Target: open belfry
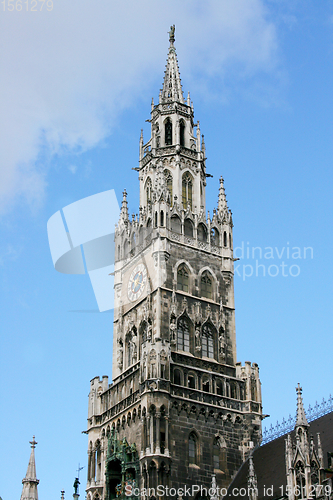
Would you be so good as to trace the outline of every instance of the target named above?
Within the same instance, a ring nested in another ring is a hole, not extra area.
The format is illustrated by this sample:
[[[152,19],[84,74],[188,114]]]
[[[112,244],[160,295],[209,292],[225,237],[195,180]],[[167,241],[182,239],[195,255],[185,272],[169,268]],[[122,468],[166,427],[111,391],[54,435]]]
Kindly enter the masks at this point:
[[[260,443],[262,412],[261,392],[258,365],[247,361],[243,367],[236,359],[234,291],[233,226],[231,211],[228,207],[222,176],[219,185],[217,207],[211,216],[206,214],[206,158],[205,145],[189,94],[184,100],[175,47],[175,29],[172,25],[169,34],[170,43],[163,85],[157,104],[151,103],[151,137],[146,144],[141,131],[139,166],[140,205],[138,216],[129,217],[126,191],[124,191],[119,222],[115,230],[114,317],[112,384],[106,376],[91,380],[88,416],[88,461],[87,500],[139,497],[138,491],[147,490],[146,498],[163,498],[160,486],[178,489],[193,485],[227,487],[252,448]]]

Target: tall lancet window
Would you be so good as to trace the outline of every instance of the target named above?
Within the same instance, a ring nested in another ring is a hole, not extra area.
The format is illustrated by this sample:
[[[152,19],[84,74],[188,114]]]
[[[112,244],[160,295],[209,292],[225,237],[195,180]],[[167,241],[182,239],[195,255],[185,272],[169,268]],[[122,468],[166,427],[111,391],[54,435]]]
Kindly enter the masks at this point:
[[[189,464],[197,464],[198,459],[197,454],[197,442],[196,435],[193,433],[191,433],[189,437],[189,460]]]
[[[208,357],[210,358],[214,358],[214,348],[213,329],[211,323],[207,323],[203,325],[202,330],[202,356]]]
[[[183,120],[181,120],[180,123],[180,144],[181,146],[185,146],[185,124]]]
[[[207,272],[204,272],[201,277],[201,296],[207,298],[212,299],[213,297],[213,292],[212,279],[211,275]]]
[[[178,320],[177,327],[177,349],[182,351],[189,352],[190,350],[190,329],[189,320],[187,317],[183,316]]]
[[[172,145],[172,124],[170,119],[168,118],[165,124],[165,145]]]
[[[183,175],[182,182],[182,201],[184,209],[186,210],[189,204],[191,211],[192,209],[192,196],[193,178],[189,172],[187,172]]]
[[[170,201],[172,207],[173,188],[173,179],[171,174],[169,170],[165,169],[164,172],[165,177],[167,186],[168,191],[169,189],[170,197]]]
[[[152,200],[152,183],[150,177],[148,177],[146,183],[146,200],[147,204],[151,202]]]
[[[185,265],[181,265],[178,269],[177,274],[177,289],[188,293],[189,291],[189,273],[187,268]]]

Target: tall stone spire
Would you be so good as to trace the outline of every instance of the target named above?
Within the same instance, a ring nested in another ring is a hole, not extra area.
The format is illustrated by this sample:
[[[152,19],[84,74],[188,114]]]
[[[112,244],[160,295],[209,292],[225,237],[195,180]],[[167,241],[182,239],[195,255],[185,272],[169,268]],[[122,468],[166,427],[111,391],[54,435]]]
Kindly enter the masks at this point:
[[[219,194],[218,201],[218,211],[221,215],[226,209],[228,212],[228,209],[225,191],[224,184],[224,180],[222,176],[221,175],[220,180]]]
[[[168,55],[161,98],[162,102],[171,101],[177,101],[184,104],[184,98],[181,83],[180,75],[177,58],[176,51],[174,46],[175,38],[175,25],[170,27],[169,38],[170,43]]]
[[[300,426],[304,426],[309,427],[309,425],[306,418],[301,393],[302,395],[302,387],[301,389],[299,382],[298,385],[296,389],[297,395],[297,408],[296,421],[295,428]]]
[[[36,470],[34,449],[37,444],[35,440],[35,436],[33,436],[33,440],[34,441],[30,442],[31,446],[31,453],[28,466],[26,475],[24,479],[22,480],[23,486],[21,497],[21,500],[38,500],[38,492],[37,487],[40,481],[36,477]]]
[[[127,193],[125,189],[123,192],[123,198],[122,202],[121,209],[120,219],[125,222],[126,221],[128,222],[129,219],[128,214],[128,210]]]

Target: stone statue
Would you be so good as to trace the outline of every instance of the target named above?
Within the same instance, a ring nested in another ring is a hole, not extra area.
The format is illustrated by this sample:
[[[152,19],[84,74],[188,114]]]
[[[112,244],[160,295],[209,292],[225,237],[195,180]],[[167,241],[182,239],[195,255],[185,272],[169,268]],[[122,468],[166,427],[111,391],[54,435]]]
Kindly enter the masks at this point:
[[[79,478],[75,478],[75,480],[73,486],[74,490],[74,494],[78,495],[76,494],[78,494],[78,489],[80,482],[79,483]]]
[[[176,320],[177,319],[173,318],[170,325],[170,340],[172,345],[174,345],[176,342]]]
[[[201,351],[201,345],[200,332],[200,328],[198,327],[196,327],[195,332],[195,350],[197,351]]]
[[[148,324],[147,339],[149,341],[153,340],[152,339],[152,325],[150,324]]]
[[[173,25],[170,27],[169,36],[169,40],[170,42],[174,42],[175,40],[175,25]]]

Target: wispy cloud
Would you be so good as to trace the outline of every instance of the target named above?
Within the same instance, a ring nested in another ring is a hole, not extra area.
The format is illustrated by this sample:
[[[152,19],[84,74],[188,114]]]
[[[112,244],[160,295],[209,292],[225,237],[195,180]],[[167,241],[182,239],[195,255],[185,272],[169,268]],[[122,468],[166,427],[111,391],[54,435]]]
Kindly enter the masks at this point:
[[[105,0],[94,2],[86,0],[55,0],[52,12],[2,12],[0,24],[2,51],[0,63],[1,82],[0,103],[0,138],[0,213],[7,211],[20,199],[31,205],[42,204],[46,185],[46,170],[37,166],[41,151],[47,151],[49,155],[66,151],[85,151],[109,135],[120,112],[133,103],[158,75],[162,78],[161,72],[167,48],[167,31],[174,22],[177,26],[177,46],[181,55],[182,74],[189,79],[202,73],[205,80],[218,78],[223,83],[226,73],[239,80],[256,74],[274,72],[276,67],[277,39],[274,25],[268,19],[263,0],[207,0],[204,4],[196,0],[184,0],[180,3],[173,0],[128,0],[124,2]],[[198,82],[198,92],[206,87]],[[75,173],[74,164],[68,168]]]

